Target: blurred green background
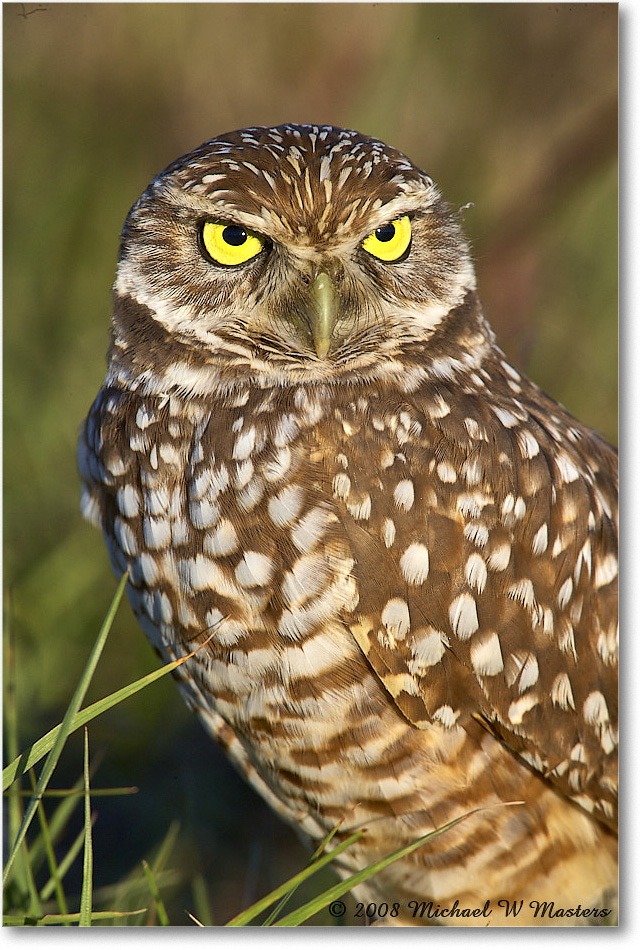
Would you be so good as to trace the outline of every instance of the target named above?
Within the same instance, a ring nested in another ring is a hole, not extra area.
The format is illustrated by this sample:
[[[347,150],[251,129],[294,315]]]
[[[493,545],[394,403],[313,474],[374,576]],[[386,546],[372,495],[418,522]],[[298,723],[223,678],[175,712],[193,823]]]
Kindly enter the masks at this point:
[[[615,443],[617,432],[617,163],[618,23],[617,4],[42,4],[4,4],[4,550],[5,616],[13,630],[23,746],[60,720],[116,586],[100,536],[81,521],[75,457],[77,430],[104,376],[112,284],[122,219],[150,179],[173,159],[215,134],[246,126],[302,121],[351,127],[395,145],[431,174],[453,206],[474,202],[463,217],[477,260],[479,289],[500,344],[542,387]],[[306,851],[239,780],[184,707],[172,683],[164,680],[96,722],[89,733],[94,758],[103,757],[93,784],[139,786],[134,797],[95,800],[96,883],[107,886],[126,873],[160,841],[174,817],[182,823],[172,862],[181,879],[167,895],[174,924],[189,923],[190,881],[201,872],[207,881],[213,918],[220,923],[305,864]],[[88,699],[96,699],[155,667],[157,660],[123,604]],[[81,766],[80,735],[62,764],[58,784],[75,781]]]

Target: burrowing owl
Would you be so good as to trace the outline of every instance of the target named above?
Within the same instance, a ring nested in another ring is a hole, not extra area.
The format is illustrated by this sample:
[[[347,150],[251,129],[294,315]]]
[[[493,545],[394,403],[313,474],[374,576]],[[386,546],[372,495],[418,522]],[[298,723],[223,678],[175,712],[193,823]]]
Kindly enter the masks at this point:
[[[223,134],[174,162],[151,183],[125,220],[117,275],[108,372],[80,437],[84,514],[104,531],[114,571],[129,571],[128,595],[142,628],[165,658],[180,656],[211,639],[182,670],[181,692],[241,771],[278,813],[317,842],[341,821],[340,837],[362,827],[368,832],[343,858],[344,875],[476,808],[481,810],[372,880],[358,896],[399,911],[384,923],[414,922],[412,900],[454,912],[437,922],[451,924],[586,924],[600,918],[596,909],[613,906],[616,883],[617,610],[616,453],[508,363],[482,314],[471,257],[457,221],[429,177],[397,151],[370,137],[332,127],[288,125]],[[517,902],[518,916],[507,916],[504,901]],[[553,902],[544,913],[530,902]]]

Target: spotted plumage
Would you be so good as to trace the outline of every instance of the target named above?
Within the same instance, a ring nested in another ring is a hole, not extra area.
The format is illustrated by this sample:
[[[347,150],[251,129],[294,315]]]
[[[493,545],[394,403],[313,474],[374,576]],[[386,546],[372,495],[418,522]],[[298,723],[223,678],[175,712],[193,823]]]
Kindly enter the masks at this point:
[[[470,255],[458,224],[428,176],[397,151],[362,135],[329,127],[287,126],[225,134],[178,160],[156,178],[130,212],[124,227],[115,293],[108,374],[80,435],[84,514],[103,529],[115,572],[129,570],[128,597],[145,632],[164,657],[180,656],[208,642],[181,670],[180,686],[188,702],[248,779],[282,816],[317,841],[341,821],[340,838],[363,826],[368,834],[341,858],[344,875],[473,809],[475,814],[371,881],[359,892],[369,900],[493,906],[492,924],[561,923],[533,917],[530,900],[613,908],[617,881],[617,462],[614,450],[508,364],[481,312]],[[497,901],[524,901],[521,918],[506,920]],[[394,923],[415,922],[403,911]]]

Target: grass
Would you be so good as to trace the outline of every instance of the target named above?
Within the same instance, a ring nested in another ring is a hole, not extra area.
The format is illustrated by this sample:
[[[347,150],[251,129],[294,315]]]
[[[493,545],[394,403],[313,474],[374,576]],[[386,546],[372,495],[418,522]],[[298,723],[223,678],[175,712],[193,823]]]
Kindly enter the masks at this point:
[[[125,879],[97,892],[94,888],[94,818],[91,797],[135,793],[135,788],[91,788],[89,725],[97,717],[168,674],[195,655],[191,653],[156,670],[85,708],[81,708],[103,651],[126,586],[127,573],[120,582],[62,722],[24,750],[18,751],[19,720],[15,692],[15,671],[10,627],[6,641],[5,665],[7,673],[5,721],[10,762],[3,770],[3,792],[8,796],[9,850],[3,873],[4,912],[3,926],[90,926],[98,924],[169,926],[171,922],[163,897],[163,886],[174,882],[169,860],[179,832],[178,824],[172,823],[161,846]],[[360,829],[328,851],[338,825],[318,847],[305,868],[226,923],[230,927],[245,927],[263,917],[262,926],[300,926],[361,883],[468,817],[471,812],[399,849],[328,888],[284,914],[285,908],[302,884],[331,863],[365,834]],[[83,727],[84,733],[82,774],[71,789],[51,789],[50,782],[70,735]],[[196,877],[193,888],[195,907],[187,914],[196,926],[211,925],[205,881]],[[65,886],[66,875],[77,861],[81,864],[81,894],[69,893]],[[76,809],[82,810],[82,830],[65,845],[59,847]],[[44,807],[45,798],[58,802],[49,814]],[[22,783],[26,776],[32,788],[25,792]],[[128,907],[132,899],[145,906]],[[36,778],[35,767],[43,763]]]

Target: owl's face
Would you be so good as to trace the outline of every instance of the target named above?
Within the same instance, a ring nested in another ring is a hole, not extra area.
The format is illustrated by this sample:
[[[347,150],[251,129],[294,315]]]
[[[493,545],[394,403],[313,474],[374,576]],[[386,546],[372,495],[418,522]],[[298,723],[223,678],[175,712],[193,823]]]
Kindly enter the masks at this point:
[[[303,379],[330,378],[383,363],[408,342],[426,339],[475,285],[469,252],[456,222],[430,179],[399,152],[359,133],[327,127],[289,125],[271,129],[257,128],[232,133],[208,142],[172,164],[154,180],[129,213],[124,227],[116,286],[112,360],[126,353],[136,372],[158,391],[175,385],[187,392],[206,391],[213,380],[230,374],[278,385]]]

